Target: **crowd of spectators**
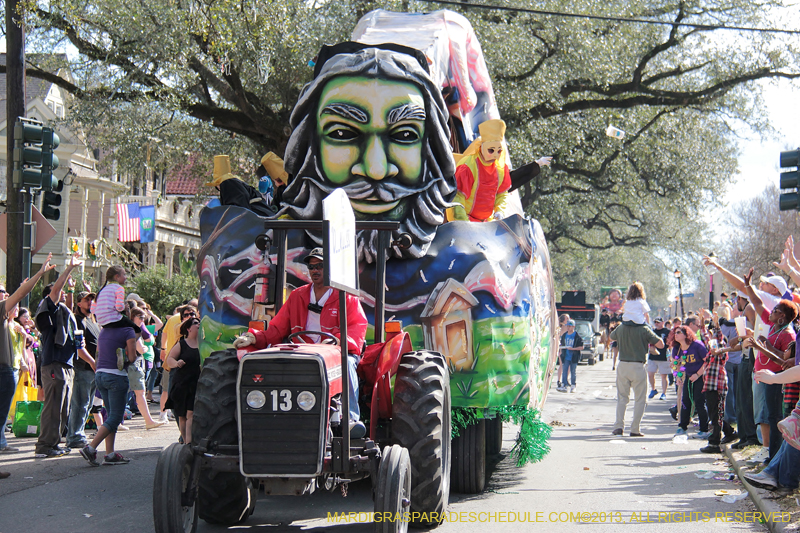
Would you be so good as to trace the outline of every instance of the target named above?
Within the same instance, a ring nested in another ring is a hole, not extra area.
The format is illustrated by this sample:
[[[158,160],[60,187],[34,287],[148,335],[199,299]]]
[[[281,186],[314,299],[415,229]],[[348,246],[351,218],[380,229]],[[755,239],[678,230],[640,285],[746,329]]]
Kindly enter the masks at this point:
[[[796,489],[800,484],[800,408],[797,403],[800,383],[800,351],[795,340],[800,330],[800,290],[791,290],[785,278],[773,271],[761,276],[756,287],[752,269],[740,276],[723,267],[714,257],[703,257],[704,265],[717,270],[734,289],[730,295],[723,293],[712,309],[700,309],[672,319],[654,318],[652,328],[607,313],[608,341],[617,341],[620,361],[617,365],[617,415],[612,434],[622,436],[625,425],[624,418],[631,388],[635,399],[630,436],[642,436],[639,427],[647,397],[666,400],[668,388],[674,387],[678,401],[669,410],[676,422],[675,439],[697,438],[709,442],[699,450],[705,453],[722,453],[721,446],[727,444],[737,449],[759,446],[747,462],[754,469],[743,476],[754,485],[770,489],[781,487]],[[790,236],[780,259],[773,264],[788,275],[795,286],[800,286],[800,265],[794,253],[794,243]],[[650,393],[646,394],[645,373],[649,379]],[[655,373],[661,376],[660,389],[656,384]],[[641,315],[641,301],[637,306],[637,315]]]
[[[148,430],[160,427],[176,417],[162,405],[159,417],[151,417],[148,403],[155,403],[152,393],[162,373],[162,400],[166,402],[170,365],[162,363],[179,339],[186,336],[195,347],[198,325],[196,300],[185,302],[165,324],[139,295],[125,292],[127,273],[122,266],[108,268],[105,285],[95,294],[87,282],[83,282],[83,290],[78,292],[71,273],[82,263],[76,254],[68,263],[55,281],[43,287],[41,300],[32,304],[36,310],[32,317],[28,309],[19,307],[19,303],[48,271],[56,267],[48,259],[38,272],[11,294],[0,285],[0,418],[3,422],[0,434],[0,454],[21,452],[7,437],[8,416],[19,381],[35,385],[37,398],[42,404],[34,456],[41,459],[62,456],[77,448],[92,466],[128,464],[129,460],[115,449],[115,433],[126,428],[123,421],[141,414]],[[190,441],[190,428],[181,423],[182,440]],[[98,457],[97,449],[103,442],[106,455]],[[187,385],[197,375],[193,374],[180,380]],[[87,425],[97,429],[93,436],[87,436]],[[0,479],[10,477],[9,473],[0,471]],[[186,411],[181,409],[179,415],[185,421]],[[196,362],[199,375],[199,353]]]

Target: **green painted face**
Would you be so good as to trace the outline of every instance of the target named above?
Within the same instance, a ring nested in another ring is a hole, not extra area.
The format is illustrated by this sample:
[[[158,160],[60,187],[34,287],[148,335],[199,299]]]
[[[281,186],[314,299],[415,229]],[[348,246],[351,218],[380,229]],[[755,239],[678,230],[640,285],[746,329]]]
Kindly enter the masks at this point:
[[[363,77],[342,77],[330,81],[322,91],[317,108],[317,133],[320,144],[320,159],[323,173],[329,181],[342,186],[366,180],[376,189],[381,188],[381,182],[390,180],[393,185],[417,187],[422,177],[422,150],[425,133],[425,107],[421,91],[411,83],[371,79]],[[406,196],[394,192],[396,200],[386,201],[386,192],[381,200],[374,192],[370,197],[351,201],[358,217],[398,219],[404,217]]]

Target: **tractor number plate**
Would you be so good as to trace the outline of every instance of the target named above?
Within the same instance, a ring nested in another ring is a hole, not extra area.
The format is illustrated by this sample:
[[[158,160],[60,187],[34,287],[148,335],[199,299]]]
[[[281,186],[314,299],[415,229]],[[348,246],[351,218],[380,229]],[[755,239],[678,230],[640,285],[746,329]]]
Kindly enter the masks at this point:
[[[267,401],[265,407],[273,412],[289,412],[296,408],[295,399],[291,390],[287,389],[272,389],[274,390],[264,391],[267,396]]]

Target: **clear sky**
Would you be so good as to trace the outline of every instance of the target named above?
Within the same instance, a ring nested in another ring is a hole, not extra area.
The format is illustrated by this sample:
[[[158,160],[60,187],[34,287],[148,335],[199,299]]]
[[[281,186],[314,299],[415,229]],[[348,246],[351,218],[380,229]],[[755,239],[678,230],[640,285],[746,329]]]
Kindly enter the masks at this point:
[[[759,133],[744,125],[739,133],[744,137],[739,143],[741,154],[739,158],[739,172],[724,198],[725,203],[730,204],[758,195],[770,183],[779,184],[779,155],[781,151],[800,147],[800,82],[783,80],[777,83],[764,84],[764,100],[767,107],[771,125],[778,131],[774,138],[768,137],[762,139]]]

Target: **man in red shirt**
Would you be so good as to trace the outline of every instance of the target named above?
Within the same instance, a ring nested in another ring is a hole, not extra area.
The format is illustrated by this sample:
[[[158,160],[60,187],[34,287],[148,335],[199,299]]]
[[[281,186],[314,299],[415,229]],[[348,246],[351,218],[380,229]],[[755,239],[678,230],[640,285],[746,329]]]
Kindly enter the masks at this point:
[[[315,248],[304,258],[312,283],[294,290],[276,315],[270,322],[266,331],[246,332],[236,339],[233,344],[237,349],[252,346],[256,349],[263,349],[270,345],[282,343],[288,335],[301,331],[318,331],[332,335],[341,341],[339,323],[339,294],[337,290],[325,285],[323,281],[324,257],[322,248]],[[362,438],[367,430],[360,420],[360,410],[358,404],[358,380],[356,368],[364,346],[367,327],[367,319],[359,301],[355,296],[346,295],[348,363],[349,377],[350,431],[352,438]],[[305,341],[311,343],[324,341],[325,335],[302,335]]]

